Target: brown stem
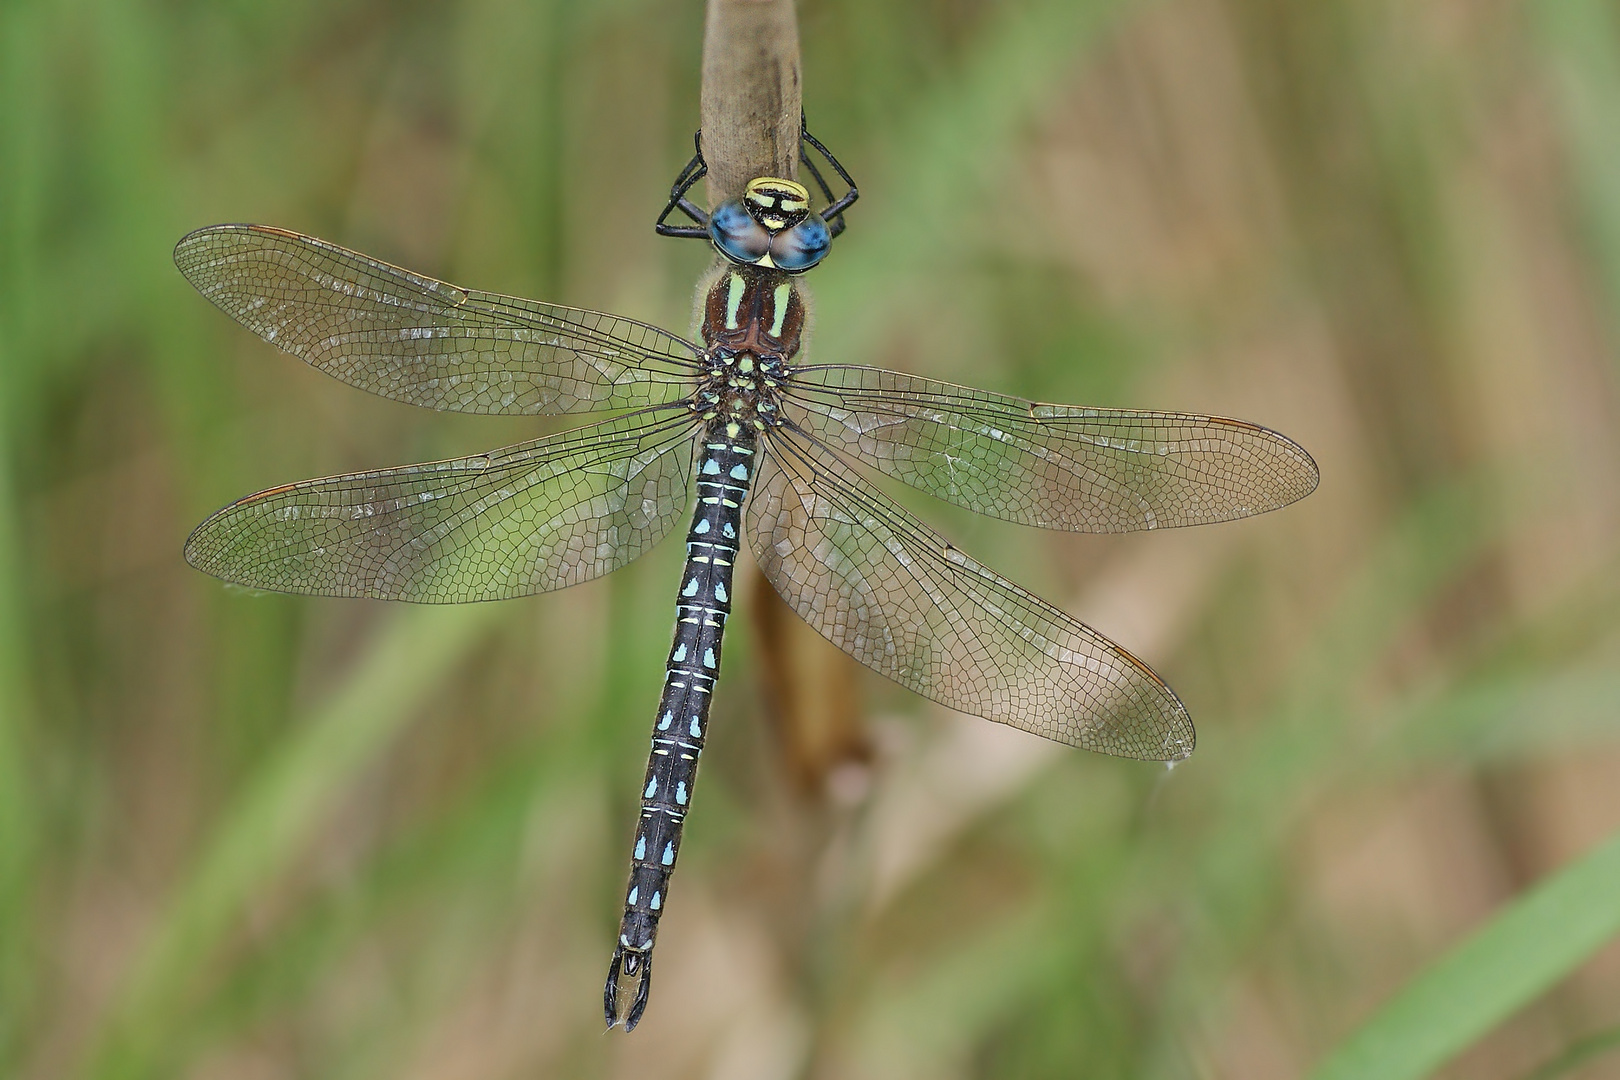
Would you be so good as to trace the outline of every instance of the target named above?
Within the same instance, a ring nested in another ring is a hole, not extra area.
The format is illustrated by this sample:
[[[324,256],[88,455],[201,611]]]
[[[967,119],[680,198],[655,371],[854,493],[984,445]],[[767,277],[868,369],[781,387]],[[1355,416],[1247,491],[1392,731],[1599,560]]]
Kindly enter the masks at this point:
[[[748,181],[759,176],[796,177],[801,117],[800,55],[794,0],[709,0],[706,19],[701,96],[702,149],[709,166],[708,185],[711,204],[740,196]]]

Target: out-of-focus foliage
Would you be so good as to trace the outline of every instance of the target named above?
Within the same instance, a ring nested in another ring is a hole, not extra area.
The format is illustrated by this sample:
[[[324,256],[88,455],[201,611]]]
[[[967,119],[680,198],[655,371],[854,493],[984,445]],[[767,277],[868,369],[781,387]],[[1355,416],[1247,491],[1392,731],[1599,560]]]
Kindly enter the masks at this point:
[[[169,265],[173,241],[202,223],[258,220],[316,234],[466,285],[600,307],[684,331],[704,250],[653,236],[651,224],[696,124],[701,5],[494,0],[438,4],[13,1],[0,8],[0,1076],[31,1078],[510,1077],[1290,1077],[1305,1073],[1375,1014],[1396,1033],[1437,984],[1470,1024],[1447,1029],[1448,1077],[1616,1076],[1620,951],[1559,939],[1511,993],[1483,978],[1527,925],[1592,929],[1596,862],[1556,882],[1570,919],[1513,900],[1620,830],[1620,21],[1600,0],[985,2],[806,0],[801,11],[809,119],[862,183],[850,230],[815,276],[817,358],[880,364],[1044,399],[1238,414],[1296,436],[1322,465],[1319,492],[1271,517],[1179,533],[1099,538],[1039,534],[918,504],[967,548],[1149,658],[1180,691],[1200,726],[1200,751],[1174,772],[1072,752],[940,710],[857,674],[854,710],[875,753],[807,790],[763,717],[764,639],[744,602],[643,1027],[604,1039],[599,1004],[676,583],[677,543],[602,581],[531,600],[442,610],[242,594],[187,570],[178,554],[187,528],[229,498],[294,478],[478,450],[556,427],[416,412],[348,389],[275,352],[210,308]]]

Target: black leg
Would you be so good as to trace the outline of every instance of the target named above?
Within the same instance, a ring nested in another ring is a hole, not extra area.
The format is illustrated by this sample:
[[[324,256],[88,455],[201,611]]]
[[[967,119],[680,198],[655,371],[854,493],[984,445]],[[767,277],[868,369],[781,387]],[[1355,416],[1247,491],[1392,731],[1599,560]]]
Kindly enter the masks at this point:
[[[854,181],[847,171],[825,146],[808,131],[801,117],[801,130],[802,142],[814,147],[847,186],[847,191],[842,197],[830,203],[822,212],[822,216],[828,223],[831,234],[835,237],[843,231],[845,223],[841,214],[858,200],[858,190]],[[830,192],[820,174],[801,145],[801,156],[825,194],[831,200]]]
[[[692,238],[708,238],[708,215],[685,197],[687,193],[708,171],[701,150],[701,128],[694,135],[695,154],[681,171],[673,184],[669,201],[655,223],[655,230],[659,235]],[[696,224],[692,226],[671,225],[666,223],[667,218],[677,208]]]
[[[800,162],[809,171],[826,202],[829,206],[833,203],[835,198],[832,194],[830,188],[810,155],[806,146],[801,142]]]

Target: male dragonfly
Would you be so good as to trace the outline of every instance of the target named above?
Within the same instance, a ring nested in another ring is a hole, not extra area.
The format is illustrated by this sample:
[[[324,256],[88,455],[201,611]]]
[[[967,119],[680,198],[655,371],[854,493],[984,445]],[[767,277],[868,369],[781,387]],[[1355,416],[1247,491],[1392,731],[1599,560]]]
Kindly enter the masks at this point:
[[[261,225],[214,225],[189,234],[175,248],[177,267],[205,297],[264,340],[351,385],[416,406],[483,414],[615,413],[598,423],[469,457],[291,483],[251,495],[209,516],[186,541],[185,558],[203,572],[262,590],[440,603],[493,600],[561,589],[614,571],[654,546],[692,509],[665,682],[655,719],[621,927],[603,995],[606,1022],[633,1030],[648,1003],[651,956],[704,743],[742,541],[791,609],[853,658],[930,700],[1069,745],[1130,758],[1173,761],[1192,753],[1195,732],[1182,702],[1149,667],[1115,643],[970,558],[872,486],[872,469],[962,508],[1025,525],[1084,532],[1116,532],[1228,521],[1281,507],[1311,492],[1319,476],[1312,458],[1290,439],[1252,423],[1212,416],[1043,404],[875,367],[799,364],[806,311],[796,278],[825,257],[856,189],[836,200],[811,164],[827,206],[816,213],[808,189],[787,178],[761,177],[707,215],[685,197],[703,171],[701,150],[677,181],[658,231],[707,238],[720,254],[704,293],[700,344],[626,317],[456,287],[308,236]],[[696,224],[666,225],[673,208]],[[845,170],[805,133],[846,183]]]

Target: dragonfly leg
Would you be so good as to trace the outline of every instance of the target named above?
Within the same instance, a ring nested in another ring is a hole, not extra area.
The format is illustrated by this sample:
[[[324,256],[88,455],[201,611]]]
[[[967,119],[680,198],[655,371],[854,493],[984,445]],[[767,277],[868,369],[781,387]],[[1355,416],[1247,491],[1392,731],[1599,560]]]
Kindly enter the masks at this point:
[[[694,135],[695,153],[678,175],[672,187],[669,200],[655,223],[655,230],[659,235],[694,238],[708,238],[708,215],[686,197],[691,188],[707,174],[707,165],[702,155],[701,142],[701,128]],[[667,224],[667,219],[677,208],[696,224],[689,226]]]
[[[801,112],[801,160],[811,173],[829,203],[820,213],[828,225],[831,236],[835,238],[843,232],[846,224],[842,214],[859,198],[858,190],[850,174],[838,160],[816,137],[809,132]],[[847,186],[847,190],[843,196],[834,200],[828,185],[809,155],[806,145],[816,149]]]

